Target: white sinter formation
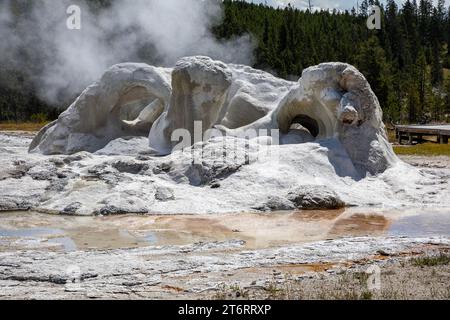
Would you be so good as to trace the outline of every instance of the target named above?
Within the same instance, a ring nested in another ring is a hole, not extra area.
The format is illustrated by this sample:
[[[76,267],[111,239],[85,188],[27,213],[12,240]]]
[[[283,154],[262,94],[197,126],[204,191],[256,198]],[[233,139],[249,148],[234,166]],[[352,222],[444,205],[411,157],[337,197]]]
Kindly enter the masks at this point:
[[[450,206],[449,174],[444,171],[434,172],[414,168],[397,159],[387,138],[380,105],[364,76],[351,65],[340,63],[326,63],[306,69],[298,82],[286,81],[246,66],[227,64],[204,57],[188,57],[180,60],[174,69],[157,68],[142,64],[125,63],[111,67],[102,78],[86,89],[80,96],[57,120],[46,127],[33,139],[27,155],[24,143],[30,144],[30,138],[0,134],[0,210],[19,210],[32,209],[47,212],[81,215],[131,213],[208,213],[276,210],[337,208],[345,205],[374,206]],[[183,140],[184,151],[178,150],[180,134],[179,129],[191,136]],[[194,122],[201,123],[199,133],[195,126]],[[202,140],[202,133],[210,133],[207,138]]]
[[[54,122],[42,129],[30,147],[30,151],[49,155],[56,154],[72,154],[82,151],[94,152],[100,150],[110,142],[121,137],[134,136],[147,136],[152,125],[158,118],[170,100],[171,92],[170,76],[171,70],[153,67],[143,64],[127,63],[113,66],[104,74],[100,80],[89,86],[71,106]]]
[[[180,60],[172,72],[172,80],[168,79],[169,69],[162,69],[139,64],[124,64],[115,66],[108,70],[99,82],[89,87],[65,113],[55,122],[43,129],[31,146],[30,150],[50,154],[71,154],[81,151],[95,152],[103,148],[110,142],[121,137],[149,135],[150,147],[159,155],[170,154],[179,141],[174,139],[177,129],[187,129],[191,135],[191,141],[182,141],[189,146],[204,139],[203,134],[215,125],[230,135],[237,135],[247,130],[278,129],[282,132],[281,142],[290,143],[309,142],[337,138],[344,147],[360,175],[382,173],[395,162],[396,158],[387,139],[380,106],[376,97],[363,75],[352,66],[342,63],[327,63],[306,69],[297,84],[291,83],[247,67],[225,64],[206,57],[188,57]],[[194,140],[194,121],[202,122],[200,139]]]
[[[388,140],[382,118],[382,111],[377,98],[371,89],[369,84],[362,74],[352,66],[342,63],[325,63],[306,69],[298,82],[283,99],[275,110],[270,111],[267,115],[247,126],[232,130],[221,128],[230,135],[237,135],[250,129],[258,130],[263,129],[279,129],[283,135],[281,141],[288,143],[298,143],[324,140],[335,138],[343,145],[358,172],[364,177],[367,173],[378,174],[383,172],[398,160]]]

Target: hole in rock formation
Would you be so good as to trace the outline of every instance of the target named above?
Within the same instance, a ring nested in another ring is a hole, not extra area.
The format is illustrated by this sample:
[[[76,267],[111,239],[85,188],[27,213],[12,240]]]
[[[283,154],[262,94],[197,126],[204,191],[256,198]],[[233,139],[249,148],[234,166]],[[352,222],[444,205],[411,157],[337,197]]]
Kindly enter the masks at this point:
[[[81,95],[56,121],[42,129],[32,142],[25,170],[14,164],[16,157],[12,158],[3,173],[7,180],[4,184],[4,208],[30,208],[66,214],[111,214],[123,212],[140,213],[179,213],[244,212],[250,210],[289,210],[297,206],[286,196],[293,187],[302,208],[326,208],[335,206],[334,193],[350,205],[400,205],[423,202],[423,194],[436,189],[422,187],[429,182],[445,191],[437,181],[401,163],[388,140],[378,99],[363,75],[351,65],[340,63],[327,63],[305,69],[299,81],[289,83],[249,68],[225,64],[206,57],[185,57],[172,69],[163,69],[146,65],[129,63],[113,66]],[[441,196],[426,197],[427,203],[439,205]],[[330,197],[324,198],[323,186],[329,187]],[[70,157],[43,157],[39,155],[74,155]],[[18,169],[23,173],[16,179]]]
[[[31,153],[40,153],[48,155],[55,154],[73,154],[83,151],[94,153],[104,148],[110,143],[120,138],[137,137],[147,137],[153,124],[161,115],[170,98],[172,91],[170,80],[171,69],[159,68],[137,63],[124,63],[113,66],[106,71],[103,76],[91,85],[61,114],[57,120],[42,129],[31,144],[29,149]]]
[[[376,97],[365,77],[353,66],[343,63],[325,63],[305,69],[298,82],[287,82],[250,68],[223,63],[204,56],[183,57],[173,69],[153,67],[143,64],[127,63],[114,66],[107,70],[103,76],[86,90],[55,122],[41,130],[30,146],[30,152],[46,154],[72,154],[82,151],[97,152],[111,144],[117,150],[114,141],[125,138],[148,136],[148,147],[152,155],[166,156],[203,140],[205,146],[219,149],[218,145],[204,137],[204,133],[216,129],[230,137],[248,137],[250,132],[265,137],[279,138],[280,145],[289,145],[316,143],[319,158],[326,152],[328,158],[322,160],[338,169],[339,174],[362,177],[382,173],[398,161],[389,142],[382,119],[382,110]],[[295,151],[309,156],[311,145],[306,145]],[[255,148],[260,146],[255,139]],[[124,150],[131,150],[128,145]]]
[[[117,117],[125,128],[131,128],[135,130],[137,134],[147,135],[155,118],[156,114],[162,113],[163,106],[160,100],[152,95],[145,87],[136,86],[130,89],[122,96],[112,111]]]
[[[302,98],[297,97],[298,92],[293,91],[293,97],[287,97],[290,99],[284,103],[281,103],[274,114],[276,118],[277,126],[283,134],[292,134],[292,126],[296,124],[300,125],[310,133],[313,139],[312,140],[326,139],[334,136],[336,132],[337,118],[334,111],[313,98],[306,102],[301,100]]]
[[[310,134],[315,138],[319,135],[320,131],[318,122],[310,117],[305,115],[300,115],[296,117],[295,117],[291,124],[290,131],[294,130],[299,131],[304,130],[302,131],[306,131]]]

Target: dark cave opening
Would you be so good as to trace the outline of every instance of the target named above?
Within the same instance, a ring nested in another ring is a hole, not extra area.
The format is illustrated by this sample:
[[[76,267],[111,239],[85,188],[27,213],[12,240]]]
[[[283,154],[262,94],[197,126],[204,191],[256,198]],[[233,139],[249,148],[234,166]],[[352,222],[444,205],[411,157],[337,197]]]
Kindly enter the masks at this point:
[[[293,130],[305,130],[307,131],[315,138],[319,135],[320,131],[318,122],[314,119],[308,116],[304,115],[298,115],[292,121],[290,129]]]

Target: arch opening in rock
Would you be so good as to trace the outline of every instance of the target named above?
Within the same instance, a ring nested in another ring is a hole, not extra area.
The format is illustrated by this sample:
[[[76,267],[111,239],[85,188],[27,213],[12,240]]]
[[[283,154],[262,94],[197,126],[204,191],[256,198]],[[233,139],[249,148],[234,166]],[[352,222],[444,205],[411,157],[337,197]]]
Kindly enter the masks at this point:
[[[295,130],[301,130],[306,131],[310,134],[315,138],[319,137],[320,132],[320,128],[318,122],[314,119],[308,116],[304,115],[298,115],[293,119],[290,127],[290,131]]]
[[[100,79],[92,85],[53,123],[42,130],[31,144],[30,151],[45,154],[72,154],[82,151],[97,152],[113,140],[126,137],[147,136],[152,154],[169,155],[177,144],[172,141],[172,133],[182,128],[195,137],[194,122],[202,122],[202,133],[215,127],[228,136],[239,137],[249,132],[278,137],[280,144],[306,144],[312,142],[326,146],[326,140],[334,139],[330,145],[342,147],[342,158],[348,158],[349,162],[345,166],[358,171],[362,177],[382,173],[398,160],[387,138],[380,105],[376,96],[364,76],[354,67],[344,63],[325,63],[305,69],[298,82],[286,82],[251,70],[239,71],[237,65],[229,65],[201,56],[182,58],[173,69],[156,68],[143,64],[120,64],[109,68]]]
[[[135,130],[143,135],[148,135],[148,134],[153,123],[162,112],[164,107],[162,102],[150,92],[146,87],[137,86],[130,89],[121,97],[119,101],[113,109],[113,113],[116,113],[118,119],[122,124],[124,126]]]

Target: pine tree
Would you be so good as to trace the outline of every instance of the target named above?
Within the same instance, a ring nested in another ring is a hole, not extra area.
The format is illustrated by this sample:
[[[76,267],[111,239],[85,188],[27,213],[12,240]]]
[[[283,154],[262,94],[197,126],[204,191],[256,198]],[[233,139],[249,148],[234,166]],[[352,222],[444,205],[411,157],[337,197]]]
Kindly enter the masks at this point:
[[[450,13],[443,0],[420,0],[408,0],[401,2],[393,0],[382,1],[386,4],[382,7],[379,0],[361,0],[358,12],[324,11],[314,13],[297,9],[290,4],[285,8],[273,8],[263,4],[254,4],[247,1],[223,0],[223,19],[211,29],[219,41],[250,33],[255,42],[254,67],[270,71],[281,77],[297,79],[305,68],[324,61],[341,61],[356,65],[367,78],[380,101],[387,120],[417,122],[431,117],[435,120],[444,119],[446,114],[450,114],[450,80],[444,76],[450,68]],[[57,115],[54,108],[38,98],[36,93],[39,83],[34,79],[44,69],[43,56],[23,45],[17,58],[27,67],[18,70],[0,59],[0,120],[27,120],[35,113],[45,113]],[[22,19],[29,19],[35,2],[26,0],[9,0],[14,19],[13,24],[20,25]],[[367,9],[372,5],[381,5],[383,30],[368,30],[366,26]],[[150,63],[158,58],[157,50],[149,43],[143,43],[138,50],[138,59]],[[116,0],[91,0],[89,4],[94,14],[99,14]],[[17,38],[24,31],[17,28]]]
[[[447,78],[445,81],[444,93],[443,106],[443,117],[446,122],[450,122],[450,78]]]
[[[441,47],[437,40],[435,40],[433,44],[432,51],[431,75],[431,84],[435,86],[439,86],[442,84],[443,80],[443,69],[441,59]]]
[[[392,106],[395,99],[393,94],[391,72],[391,65],[387,62],[385,52],[380,46],[378,39],[373,35],[369,40],[362,44],[358,51],[360,52],[356,58],[356,64],[360,71],[364,73],[369,82],[373,85],[373,88],[379,100],[382,107],[387,111],[386,116],[390,118],[396,118],[393,117],[397,110],[396,106]]]

